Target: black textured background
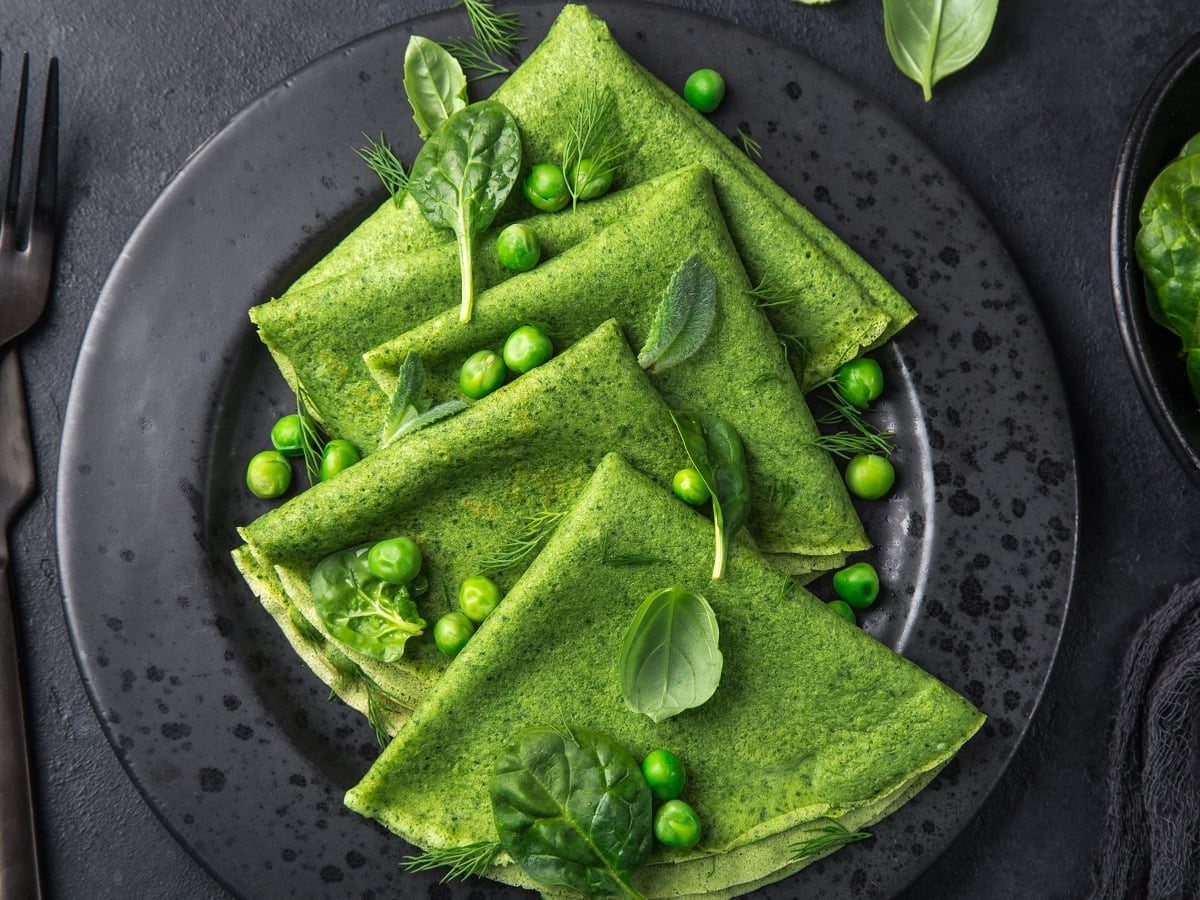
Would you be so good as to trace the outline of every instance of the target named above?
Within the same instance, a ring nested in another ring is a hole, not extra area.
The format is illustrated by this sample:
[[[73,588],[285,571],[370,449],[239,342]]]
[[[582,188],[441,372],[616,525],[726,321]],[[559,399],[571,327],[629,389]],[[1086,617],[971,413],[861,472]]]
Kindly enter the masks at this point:
[[[843,0],[826,7],[798,7],[785,0],[676,0],[674,5],[721,14],[819,58],[882,99],[914,127],[971,189],[1008,243],[1042,308],[1073,400],[1082,477],[1081,569],[1062,650],[1044,702],[1010,772],[975,822],[909,892],[907,898],[1078,897],[1087,883],[1099,816],[1104,734],[1120,655],[1133,628],[1176,582],[1200,573],[1196,493],[1161,443],[1138,399],[1117,341],[1107,283],[1106,241],[1111,172],[1124,126],[1145,84],[1175,46],[1200,26],[1200,8],[1188,0],[1059,0],[1005,0],[991,43],[974,66],[941,85],[931,105],[893,68],[884,45],[879,0]],[[447,7],[449,0],[252,0],[185,3],[166,0],[0,0],[0,52],[30,50],[38,63],[52,52],[63,60],[66,226],[52,313],[23,347],[43,492],[17,525],[14,541],[45,847],[53,895],[92,898],[217,898],[223,894],[161,827],[119,769],[84,695],[64,628],[54,556],[53,488],[61,420],[75,354],[102,280],[136,221],[189,152],[255,95],[316,55],[399,18]],[[0,84],[0,127],[7,133],[14,94],[10,54]]]

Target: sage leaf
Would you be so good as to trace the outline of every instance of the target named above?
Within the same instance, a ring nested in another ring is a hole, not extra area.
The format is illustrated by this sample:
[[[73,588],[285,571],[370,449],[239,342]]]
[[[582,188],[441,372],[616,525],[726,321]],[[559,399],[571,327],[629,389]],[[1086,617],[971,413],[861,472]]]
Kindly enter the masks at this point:
[[[717,300],[715,275],[697,254],[693,254],[682,263],[672,276],[652,322],[646,342],[639,354],[638,361],[642,367],[652,372],[666,371],[691,357],[701,348],[711,333],[715,321]]]
[[[622,692],[628,707],[658,723],[703,704],[713,696],[721,679],[723,660],[719,647],[719,628],[714,612],[703,596],[678,587],[669,587],[649,594],[636,612],[624,636],[619,665]]]
[[[453,114],[430,138],[416,157],[409,178],[409,192],[432,226],[452,229],[458,241],[462,288],[461,321],[466,322],[471,318],[474,300],[472,256],[474,237],[492,223],[515,184],[521,163],[521,143],[518,127],[510,112],[498,102],[489,100],[473,104]]]
[[[652,797],[640,767],[627,750],[604,735],[581,728],[538,728],[521,731],[506,747],[496,762],[489,788],[498,836],[502,847],[529,876],[545,886],[563,885],[590,897],[641,898],[630,882],[631,874],[646,863],[652,847]]]
[[[401,364],[380,439],[380,449],[384,449],[406,435],[466,409],[467,404],[459,399],[448,401],[432,406],[425,396],[425,371],[419,355],[410,351]]]
[[[435,405],[405,420],[398,428],[394,434],[393,441],[454,415],[466,409],[468,404],[459,398]]]
[[[991,33],[998,7],[998,0],[883,0],[885,36],[893,61],[902,72],[921,86],[925,101],[931,100],[933,87],[943,78],[962,69],[975,59],[984,47]]]
[[[712,578],[718,581],[725,572],[729,544],[734,534],[746,523],[750,513],[751,493],[745,452],[740,436],[732,425],[718,416],[672,412],[672,416],[692,466],[697,470],[711,494],[715,534],[714,564]]]
[[[457,111],[467,106],[467,81],[459,61],[438,43],[414,34],[407,45],[404,62],[404,88],[422,139],[427,139]]]

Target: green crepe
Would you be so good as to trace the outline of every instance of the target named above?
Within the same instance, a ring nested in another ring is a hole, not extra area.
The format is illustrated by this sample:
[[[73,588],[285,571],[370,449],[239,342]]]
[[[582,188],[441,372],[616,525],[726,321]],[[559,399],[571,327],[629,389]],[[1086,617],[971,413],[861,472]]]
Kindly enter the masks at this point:
[[[631,150],[621,162],[619,180],[629,186],[682,167],[700,164],[714,172],[717,195],[737,247],[753,279],[795,300],[769,309],[770,320],[780,334],[793,335],[807,350],[790,358],[803,387],[807,389],[830,375],[841,363],[884,341],[915,316],[911,306],[876,272],[756,166],[722,134],[667,87],[644,70],[614,42],[605,24],[580,6],[566,6],[543,43],[494,93],[516,117],[522,133],[525,169],[537,161],[559,161],[566,129],[586,92],[601,87],[611,88],[617,104],[617,123]],[[292,287],[295,291],[341,275],[362,272],[394,256],[448,241],[449,233],[428,226],[412,198],[408,198],[398,207],[389,200]],[[510,220],[527,215],[531,209],[515,192],[502,216]]]
[[[503,549],[506,537],[520,531],[522,521],[545,510],[566,511],[605,453],[618,451],[666,485],[681,462],[682,448],[667,408],[638,366],[616,323],[610,321],[557,357],[455,416],[420,430],[294,498],[241,530],[251,557],[260,588],[270,587],[276,608],[288,604],[321,632],[307,584],[313,568],[327,553],[405,533],[421,546],[432,588],[417,604],[429,625],[450,608],[446,595]],[[434,647],[429,627],[423,637],[410,641],[401,662],[387,665],[345,649],[345,654],[388,696],[407,708],[419,702],[440,676],[448,661]],[[511,586],[528,559],[495,577],[503,589]],[[712,533],[697,544],[696,555],[712,561]],[[737,567],[741,549],[735,549],[729,565]],[[278,579],[262,577],[273,566]]]
[[[739,890],[786,874],[808,860],[792,860],[788,848],[823,818],[843,819],[853,828],[872,823],[920,787],[981,726],[983,715],[952,690],[834,614],[800,587],[786,588],[783,576],[750,548],[739,549],[736,570],[720,582],[709,581],[709,555],[697,552],[710,523],[618,457],[608,456],[555,534],[345,802],[421,847],[443,848],[496,839],[487,787],[493,761],[508,738],[521,727],[565,723],[608,733],[639,758],[655,747],[670,747],[689,768],[685,797],[705,824],[701,844],[689,853],[656,851],[653,865],[634,881],[649,898]],[[631,616],[648,593],[673,583],[699,591],[710,601],[720,625],[724,672],[718,692],[706,704],[657,725],[624,707],[617,671],[620,643]],[[601,559],[604,540],[670,561],[665,564],[616,568]],[[529,882],[509,864],[491,873],[518,884]]]
[[[470,326],[460,324],[456,304],[422,325],[366,355],[367,362],[383,388],[378,397],[392,392],[398,368],[410,351],[419,354],[426,369],[429,394],[437,400],[457,396],[460,363],[479,348],[500,349],[506,336],[525,319],[540,322],[553,334],[558,351],[615,316],[634,349],[644,345],[665,289],[680,263],[697,253],[717,278],[718,311],[713,330],[699,352],[674,368],[649,377],[671,408],[716,413],[734,424],[747,447],[754,502],[749,530],[764,551],[801,555],[799,570],[829,568],[868,544],[841,477],[828,454],[817,446],[818,431],[767,320],[748,294],[749,284],[716,203],[707,171],[693,167],[663,183],[637,215],[630,215],[523,276],[506,281],[479,296]]]

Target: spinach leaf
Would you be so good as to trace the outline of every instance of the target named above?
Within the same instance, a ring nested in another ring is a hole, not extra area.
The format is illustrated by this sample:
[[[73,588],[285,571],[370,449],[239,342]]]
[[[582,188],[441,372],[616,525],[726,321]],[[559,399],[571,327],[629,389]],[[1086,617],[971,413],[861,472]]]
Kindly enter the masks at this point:
[[[943,78],[962,69],[975,59],[984,47],[991,33],[998,7],[998,0],[883,0],[886,39],[893,61],[902,72],[920,85],[926,102],[931,99],[933,86]]]
[[[432,226],[453,229],[458,241],[462,286],[461,320],[466,323],[471,318],[474,300],[472,257],[474,237],[491,224],[515,184],[521,163],[521,142],[517,124],[506,108],[497,102],[489,100],[474,104],[456,112],[435,132],[416,157],[409,177],[409,192]]]
[[[404,88],[422,139],[426,139],[456,112],[467,106],[467,80],[459,63],[448,51],[438,44],[423,37],[413,35],[407,45],[404,62]]]
[[[459,398],[430,407],[428,399],[424,397],[425,371],[419,355],[410,351],[401,365],[380,440],[380,449],[384,449],[403,436],[461,411],[468,406]]]
[[[669,587],[651,593],[637,610],[623,638],[619,667],[622,692],[628,707],[658,723],[707,702],[715,692],[721,679],[723,660],[718,644],[719,630],[715,614],[704,597],[680,587]]]
[[[316,566],[310,581],[310,588],[317,611],[330,634],[346,646],[374,659],[389,663],[402,658],[408,638],[422,634],[426,623],[421,617],[407,586],[391,585],[373,577],[369,571],[368,556],[372,544],[365,544],[330,554]]]
[[[1138,261],[1153,290],[1150,306],[1155,318],[1180,337],[1187,372],[1194,395],[1200,400],[1200,153],[1174,160],[1152,183],[1140,211],[1141,226],[1135,244]]]
[[[672,411],[672,416],[692,465],[698,472],[711,493],[715,532],[714,580],[720,579],[725,572],[729,540],[748,520],[751,500],[750,486],[744,449],[740,436],[731,424],[716,415],[699,415]]]
[[[505,851],[532,878],[545,885],[564,885],[590,897],[641,897],[629,882],[632,873],[647,862],[652,846],[652,798],[639,765],[625,749],[606,736],[581,728],[524,730],[511,741],[497,761],[489,787],[498,836]]]
[[[707,339],[715,322],[717,301],[715,276],[699,256],[694,254],[682,263],[672,276],[665,293],[658,307],[645,344],[638,356],[638,362],[644,368],[654,372],[664,371],[688,359],[698,351]]]
[[[1187,141],[1181,149],[1179,157],[1182,158],[1200,153],[1200,134],[1197,134]]]

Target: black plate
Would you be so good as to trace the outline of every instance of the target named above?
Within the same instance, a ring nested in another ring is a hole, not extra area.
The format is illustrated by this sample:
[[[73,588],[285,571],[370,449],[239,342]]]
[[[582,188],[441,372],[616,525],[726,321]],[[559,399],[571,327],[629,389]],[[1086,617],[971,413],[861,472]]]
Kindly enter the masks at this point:
[[[1122,144],[1116,172],[1110,232],[1111,284],[1117,319],[1125,353],[1144,402],[1162,436],[1180,463],[1200,482],[1200,408],[1188,382],[1183,362],[1179,358],[1180,339],[1152,319],[1146,304],[1146,283],[1138,265],[1134,250],[1141,204],[1153,180],[1179,152],[1184,143],[1200,130],[1200,35],[1196,35],[1180,48],[1159,73],[1140,102]]]
[[[231,567],[234,528],[265,510],[240,483],[247,456],[264,446],[272,419],[290,409],[289,393],[254,335],[244,312],[298,275],[380,200],[374,178],[349,151],[365,132],[404,135],[407,159],[417,148],[401,86],[403,49],[412,29],[440,38],[463,30],[462,16],[445,14],[373,34],[314,63],[258,99],[192,157],[139,225],[107,282],[83,346],[67,412],[58,497],[60,550],[68,620],[84,679],[119,758],[165,824],[224,885],[244,897],[383,897],[429,890],[435,878],[401,875],[396,865],[406,846],[342,807],[341,798],[377,753],[365,721],[335,702],[292,653]],[[899,485],[892,499],[864,508],[888,591],[865,625],[874,634],[969,696],[992,718],[932,788],[876,829],[876,836],[766,892],[774,896],[891,895],[909,882],[970,818],[1006,767],[1036,707],[1058,643],[1073,576],[1077,505],[1074,455],[1062,386],[1035,306],[1001,243],[961,185],[904,126],[869,97],[802,55],[719,21],[646,4],[596,3],[625,46],[674,86],[702,59],[723,70],[733,88],[716,122],[729,134],[742,122],[763,143],[767,171],[854,244],[913,300],[923,317],[881,354],[890,386],[881,414],[900,432]],[[559,8],[555,2],[521,5],[533,46]],[[438,897],[518,893],[475,882],[443,890]]]

